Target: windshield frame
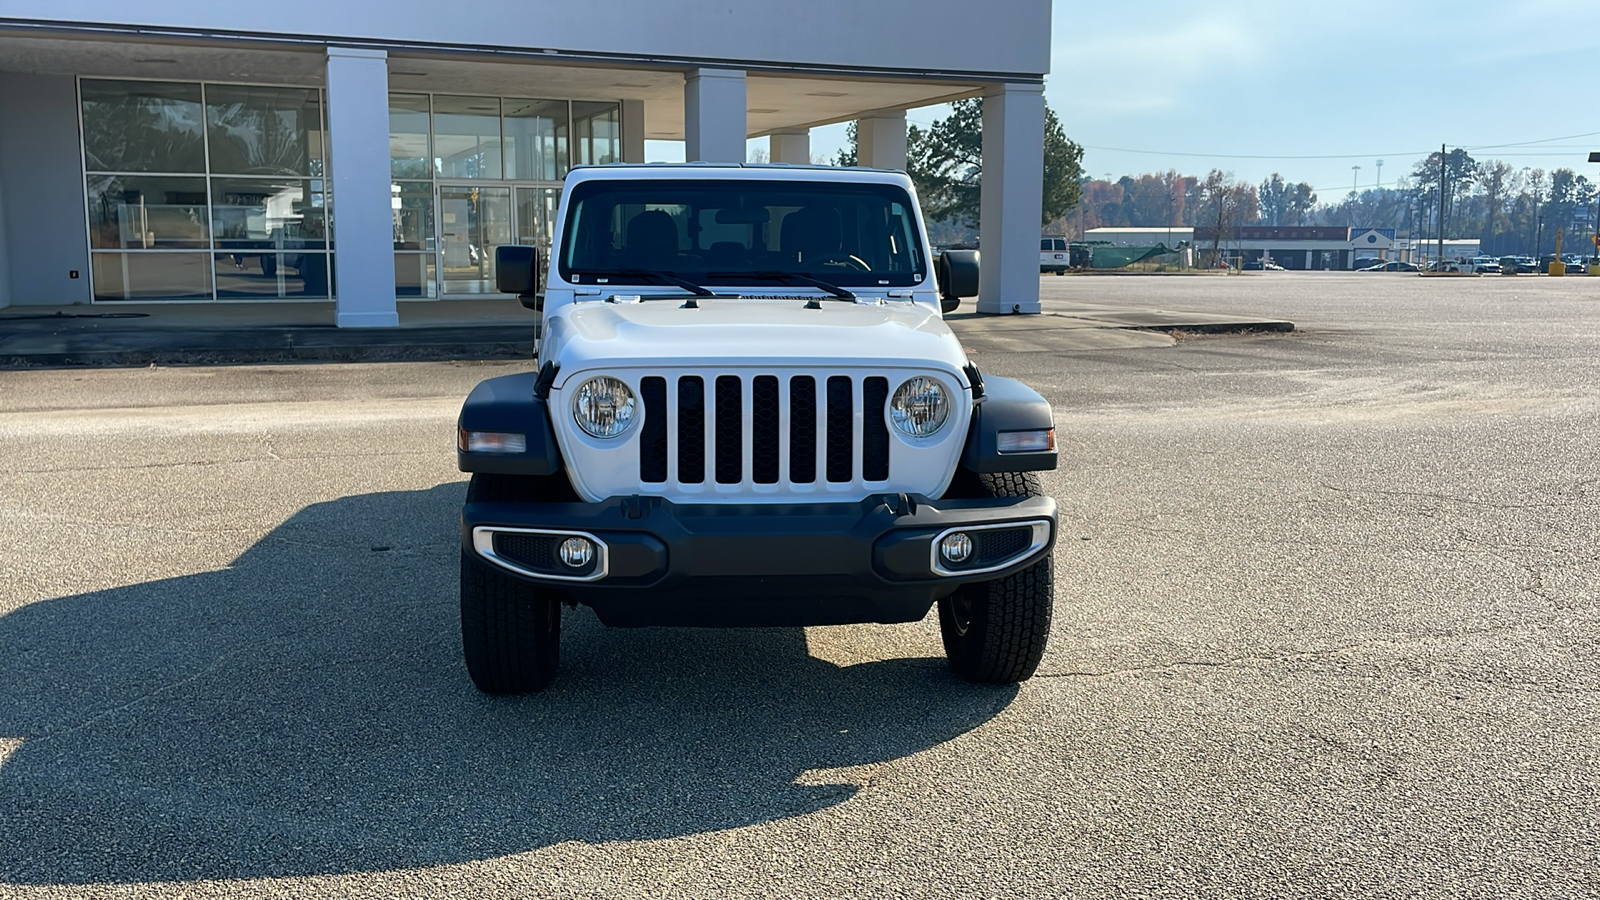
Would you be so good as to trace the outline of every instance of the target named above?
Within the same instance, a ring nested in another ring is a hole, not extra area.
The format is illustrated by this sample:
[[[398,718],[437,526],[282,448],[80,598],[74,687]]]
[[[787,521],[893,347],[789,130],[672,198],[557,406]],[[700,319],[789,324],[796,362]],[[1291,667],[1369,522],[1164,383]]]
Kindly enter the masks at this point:
[[[605,268],[572,265],[576,252],[577,219],[586,199],[607,193],[640,192],[659,194],[669,201],[673,193],[697,193],[724,186],[743,194],[768,190],[788,194],[814,194],[820,197],[872,196],[902,207],[903,226],[897,221],[892,227],[896,237],[903,235],[907,247],[889,252],[908,261],[910,270],[862,271],[843,266],[819,265],[783,269],[767,259],[749,265],[749,275],[720,261],[701,259],[698,266],[654,267],[657,271],[708,286],[740,286],[759,290],[777,288],[772,273],[776,267],[785,274],[822,281],[853,290],[890,290],[924,286],[932,276],[932,264],[920,214],[910,190],[891,181],[827,180],[774,177],[726,179],[645,177],[590,179],[572,185],[565,200],[558,243],[554,248],[551,271],[567,284],[642,287],[659,286],[647,279],[634,280],[621,272],[648,267],[631,264]],[[696,207],[695,217],[713,207]],[[768,227],[779,228],[780,220],[773,219]],[[691,223],[690,243],[695,240]],[[796,283],[785,287],[807,287]]]

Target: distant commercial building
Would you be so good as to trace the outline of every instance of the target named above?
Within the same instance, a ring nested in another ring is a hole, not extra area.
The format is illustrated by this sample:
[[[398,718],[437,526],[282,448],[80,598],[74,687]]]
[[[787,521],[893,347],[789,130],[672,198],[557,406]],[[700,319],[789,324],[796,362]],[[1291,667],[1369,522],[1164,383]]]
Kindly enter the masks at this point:
[[[1123,227],[1109,226],[1086,230],[1083,240],[1091,242],[1106,242],[1118,246],[1153,246],[1161,244],[1174,249],[1183,244],[1193,242],[1195,229],[1188,226],[1134,227]]]
[[[1201,226],[1195,229],[1195,247],[1203,252],[1216,244],[1226,257],[1251,261],[1267,259],[1290,270],[1345,270],[1359,267],[1357,261],[1367,259],[1398,259],[1403,242],[1397,242],[1396,230],[1383,228],[1352,228],[1341,226],[1272,226],[1248,225],[1226,229],[1219,241],[1214,228]]]

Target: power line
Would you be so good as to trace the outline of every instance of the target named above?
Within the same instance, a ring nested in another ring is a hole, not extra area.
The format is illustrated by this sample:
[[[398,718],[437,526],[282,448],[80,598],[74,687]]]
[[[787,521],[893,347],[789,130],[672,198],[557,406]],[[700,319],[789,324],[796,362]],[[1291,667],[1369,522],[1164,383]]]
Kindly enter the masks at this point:
[[[1181,156],[1222,159],[1283,160],[1330,160],[1367,159],[1390,156],[1424,156],[1432,154],[1432,150],[1397,151],[1330,155],[1304,155],[1224,154],[1177,151],[1161,151],[1083,144],[1084,149],[1151,155]],[[1512,148],[1531,146],[1600,135],[1600,131],[1509,143],[1469,146],[1461,148],[1470,151]],[[1566,154],[1552,153],[1548,154],[1524,153],[1516,156],[1561,156]]]

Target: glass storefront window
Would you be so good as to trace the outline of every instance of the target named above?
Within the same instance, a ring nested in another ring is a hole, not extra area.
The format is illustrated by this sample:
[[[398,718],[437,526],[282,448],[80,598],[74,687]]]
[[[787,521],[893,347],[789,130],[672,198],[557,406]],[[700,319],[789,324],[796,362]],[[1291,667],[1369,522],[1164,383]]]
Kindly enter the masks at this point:
[[[433,188],[431,182],[396,182],[391,185],[392,204],[394,220],[394,250],[433,250],[435,246],[435,226]]]
[[[212,296],[211,273],[209,253],[139,252],[117,253],[117,252],[91,254],[95,301],[183,300],[209,300]]]
[[[97,299],[328,298],[335,278],[325,99],[317,88],[85,78],[79,80],[94,294]],[[548,248],[560,187],[571,165],[613,162],[621,158],[619,103],[395,92],[389,95],[391,185],[397,295],[411,297],[493,292],[493,247],[517,241]]]
[[[215,246],[220,249],[275,247],[281,249],[324,249],[327,245],[322,194],[312,188],[321,181],[310,179],[257,179],[213,178],[212,183],[212,212]]]
[[[443,178],[482,179],[503,179],[501,144],[501,111],[499,98],[437,95],[433,99],[433,135],[435,176]]]
[[[394,256],[395,263],[396,296],[400,297],[433,299],[438,296],[436,263],[436,257],[434,253],[396,252]]]
[[[328,256],[322,253],[240,253],[216,253],[214,257],[218,298],[230,299],[265,299],[308,298],[323,299],[329,297]]]
[[[97,80],[85,79],[80,83],[85,163],[88,171],[125,172],[205,173],[204,128],[200,84]]]
[[[494,247],[511,243],[511,188],[502,186],[474,186],[453,185],[440,187],[441,249],[445,293],[495,293]]]
[[[503,101],[504,117],[506,179],[558,181],[565,177],[568,167],[568,104],[564,101],[507,99]]]
[[[318,89],[224,85],[206,85],[205,92],[211,173],[218,174],[291,175],[309,176],[322,174],[323,149],[321,104]]]
[[[620,113],[618,104],[575,101],[572,105],[574,152],[574,164],[600,164],[621,161],[620,130]]]
[[[397,94],[389,94],[391,176],[397,178],[428,178],[432,176],[431,154],[429,146],[430,120],[429,96],[425,94]]]
[[[87,179],[90,244],[93,249],[147,249],[202,248],[209,246],[209,231],[206,220],[207,201],[205,179],[200,177],[90,175]]]

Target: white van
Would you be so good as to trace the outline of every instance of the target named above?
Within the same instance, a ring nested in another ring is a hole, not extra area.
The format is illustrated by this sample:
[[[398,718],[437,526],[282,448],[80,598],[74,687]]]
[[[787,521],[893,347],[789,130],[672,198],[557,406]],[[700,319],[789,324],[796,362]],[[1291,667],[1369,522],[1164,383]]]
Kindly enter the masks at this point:
[[[1064,274],[1070,267],[1070,254],[1068,241],[1064,238],[1058,237],[1042,236],[1040,242],[1040,271],[1058,274]]]

